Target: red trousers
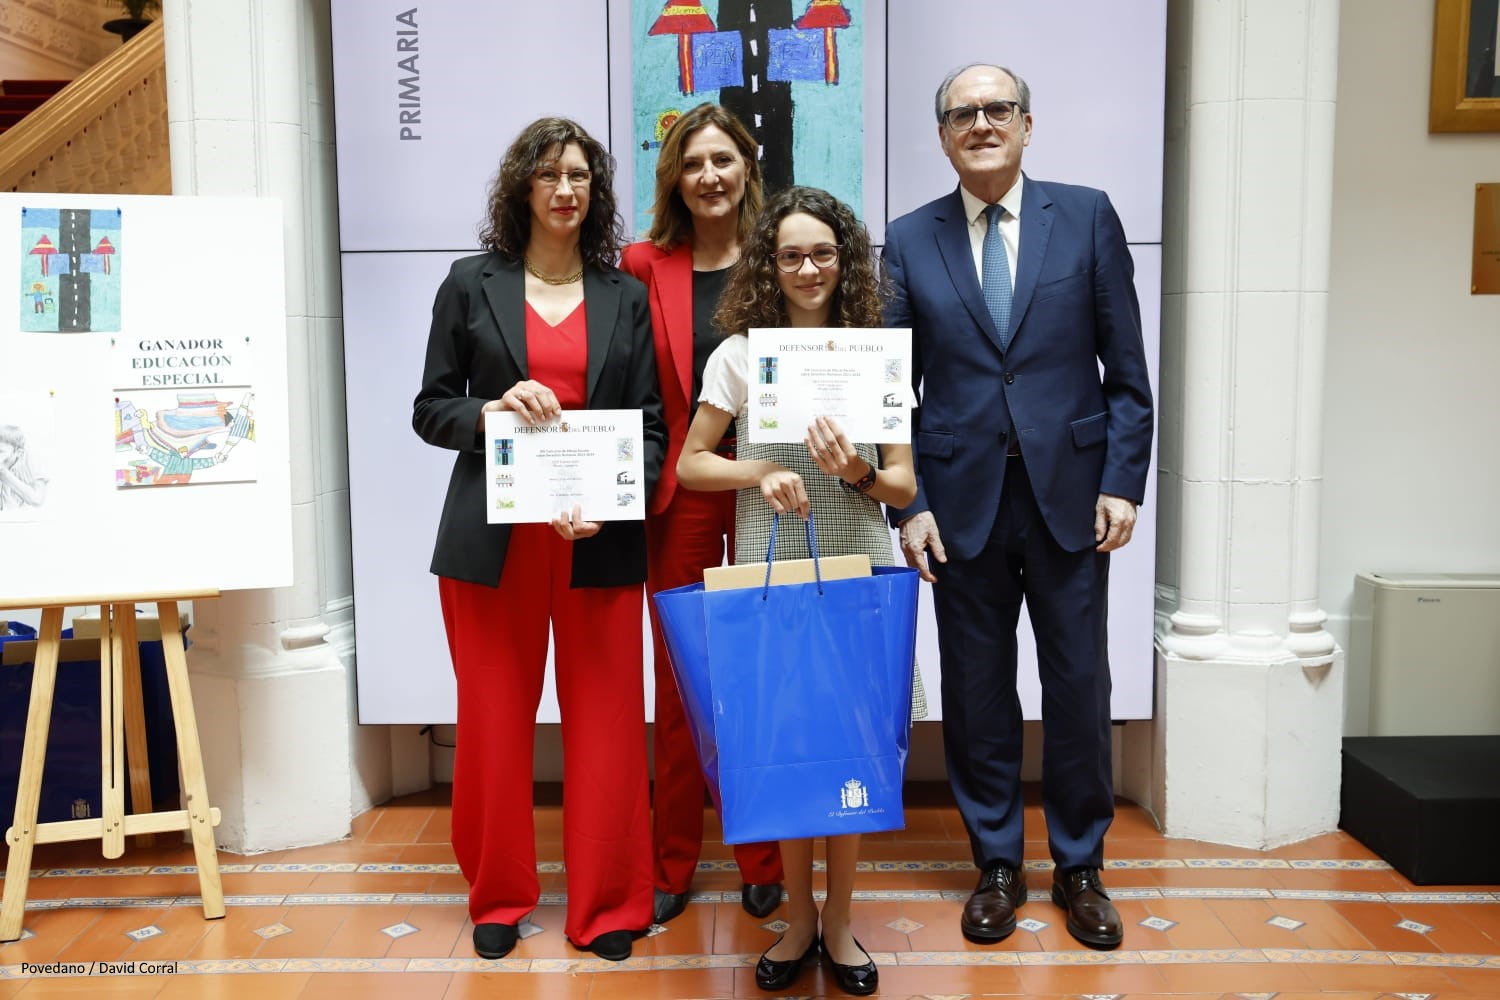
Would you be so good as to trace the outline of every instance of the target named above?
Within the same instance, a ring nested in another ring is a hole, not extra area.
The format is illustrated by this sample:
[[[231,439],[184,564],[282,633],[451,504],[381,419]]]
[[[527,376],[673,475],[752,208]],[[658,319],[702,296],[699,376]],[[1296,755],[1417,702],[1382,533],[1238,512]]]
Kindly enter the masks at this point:
[[[698,862],[702,843],[705,784],[653,603],[649,601],[654,649],[655,703],[654,744],[653,876],[656,888],[673,893],[687,892]],[[648,594],[702,581],[704,568],[721,566],[727,545],[732,559],[735,492],[695,493],[679,486],[665,511],[647,520],[648,552]],[[782,867],[776,842],[734,845],[733,852],[745,883],[766,884],[782,881]]]
[[[543,687],[550,618],[564,755],[563,848],[568,900],[565,935],[577,945],[586,945],[605,932],[648,928],[652,911],[641,631],[641,586],[571,589],[570,582],[572,546],[548,525],[518,525],[513,528],[498,589],[439,577],[441,602],[457,683],[458,711],[451,837],[459,866],[470,885],[469,914],[474,923],[516,924],[536,907],[539,896],[533,811],[533,746],[536,714]]]

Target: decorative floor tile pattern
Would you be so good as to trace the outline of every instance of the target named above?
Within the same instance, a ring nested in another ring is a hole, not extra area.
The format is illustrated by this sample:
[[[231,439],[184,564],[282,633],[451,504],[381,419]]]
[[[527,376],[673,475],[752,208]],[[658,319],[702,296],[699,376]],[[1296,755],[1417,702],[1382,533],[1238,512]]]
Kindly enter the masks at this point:
[[[471,951],[466,891],[447,844],[417,840],[425,827],[447,831],[447,796],[436,792],[400,799],[356,820],[353,840],[283,853],[259,861],[223,856],[228,913],[223,921],[202,920],[190,847],[130,848],[125,865],[101,865],[76,845],[42,845],[21,940],[0,946],[0,998],[66,990],[81,996],[220,997],[438,997],[558,995],[588,997],[757,996],[749,970],[786,922],[754,920],[740,910],[738,870],[717,837],[717,819],[706,812],[708,838],[686,913],[637,942],[630,961],[610,964],[571,947],[562,935],[567,879],[560,861],[536,866],[544,890],[534,919],[522,922],[518,949],[502,961],[479,960]],[[1161,838],[1141,811],[1122,802],[1105,868],[1105,882],[1127,926],[1124,947],[1111,953],[1088,950],[1068,937],[1061,912],[1051,904],[1044,820],[1035,802],[1026,808],[1028,899],[1017,925],[1029,932],[988,948],[963,941],[956,920],[976,876],[952,803],[910,806],[906,832],[868,837],[856,879],[854,929],[882,970],[882,996],[1088,998],[1351,1000],[1493,1000],[1500,995],[1500,886],[1416,887],[1340,833],[1278,851],[1254,852]],[[561,857],[560,824],[556,806],[537,809],[541,856]],[[792,986],[806,995],[839,995],[825,962]],[[133,963],[172,975],[87,977]],[[35,969],[50,961],[84,969],[40,979]]]
[[[398,939],[413,934],[418,933],[420,929],[404,921],[387,927],[381,928],[381,933],[385,934],[393,939]]]
[[[1400,921],[1394,925],[1401,929],[1411,931],[1420,934],[1428,934],[1434,929],[1432,926],[1408,919]]]

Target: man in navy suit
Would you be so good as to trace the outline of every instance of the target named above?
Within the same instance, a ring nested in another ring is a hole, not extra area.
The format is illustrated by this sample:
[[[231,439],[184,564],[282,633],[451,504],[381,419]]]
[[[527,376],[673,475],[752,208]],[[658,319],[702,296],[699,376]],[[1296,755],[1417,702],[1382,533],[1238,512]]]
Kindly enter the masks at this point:
[[[1114,948],[1122,939],[1121,921],[1100,880],[1104,835],[1113,818],[1110,693],[1106,624],[1109,552],[1129,542],[1149,471],[1153,419],[1149,379],[1129,251],[1121,224],[1104,192],[1025,178],[1020,161],[1032,134],[1029,87],[1014,73],[993,65],[971,65],[949,75],[936,95],[939,141],[959,177],[959,189],[890,223],[884,259],[896,288],[887,324],[912,329],[921,403],[913,421],[919,492],[912,506],[893,513],[907,561],[932,582],[942,670],[942,706],[947,769],[982,877],[962,913],[961,928],[972,941],[995,943],[1011,933],[1026,895],[1023,866],[1022,714],[1016,689],[1016,628],[1023,597],[1036,635],[1044,721],[1043,800],[1054,870],[1051,894],[1074,937],[1095,948]]]

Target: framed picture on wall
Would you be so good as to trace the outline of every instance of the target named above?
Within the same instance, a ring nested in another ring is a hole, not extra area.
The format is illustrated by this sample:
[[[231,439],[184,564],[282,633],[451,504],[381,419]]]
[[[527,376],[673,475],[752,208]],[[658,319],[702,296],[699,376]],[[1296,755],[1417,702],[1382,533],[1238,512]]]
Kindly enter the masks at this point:
[[[1500,0],[1436,0],[1429,120],[1429,132],[1461,132],[1500,131],[1500,69],[1496,56],[1500,43]]]

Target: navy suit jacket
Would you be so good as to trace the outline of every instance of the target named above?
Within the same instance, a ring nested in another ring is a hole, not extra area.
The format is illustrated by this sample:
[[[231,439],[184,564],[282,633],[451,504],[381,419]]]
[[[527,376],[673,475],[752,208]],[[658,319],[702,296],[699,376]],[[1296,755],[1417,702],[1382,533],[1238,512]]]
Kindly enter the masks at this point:
[[[1068,552],[1094,547],[1095,504],[1100,492],[1142,501],[1149,472],[1153,417],[1150,382],[1133,279],[1133,264],[1118,216],[1103,191],[1033,180],[1027,176],[1023,189],[1020,244],[1007,350],[987,310],[973,260],[962,199],[957,190],[894,221],[887,227],[884,260],[896,288],[886,325],[913,329],[914,386],[920,385],[920,405],[913,418],[913,446],[920,491],[911,506],[892,513],[893,523],[929,509],[935,517],[949,558],[974,559],[988,539],[1005,477],[1007,441],[1017,441],[1045,523],[1056,541]]]
[[[486,523],[484,435],[477,428],[482,407],[528,376],[525,310],[525,278],[520,264],[488,253],[456,260],[436,294],[421,386],[413,406],[413,428],[426,443],[457,451],[439,526],[431,567],[433,574],[491,586],[499,584],[511,526]],[[586,390],[589,409],[641,409],[643,413],[643,466],[648,491],[658,478],[666,446],[646,290],[639,281],[617,270],[584,267],[583,285],[586,310]],[[605,522],[597,535],[573,542],[572,587],[607,587],[641,583],[646,575],[644,527],[641,521]]]

